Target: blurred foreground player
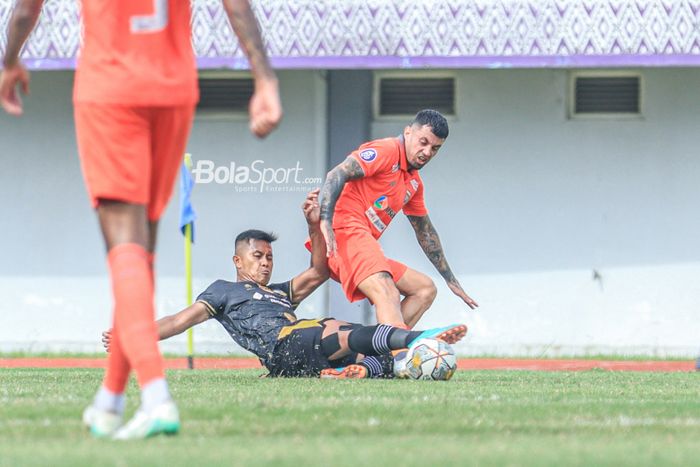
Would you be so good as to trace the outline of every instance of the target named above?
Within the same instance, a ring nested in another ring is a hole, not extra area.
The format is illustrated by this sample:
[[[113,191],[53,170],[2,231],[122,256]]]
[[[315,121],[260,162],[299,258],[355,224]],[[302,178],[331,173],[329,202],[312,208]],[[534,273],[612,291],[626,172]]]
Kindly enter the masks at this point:
[[[198,96],[196,63],[191,44],[190,2],[179,0],[83,0],[82,5],[84,38],[75,80],[74,103],[78,146],[84,178],[104,236],[114,298],[113,341],[102,386],[82,418],[96,437],[112,436],[117,439],[143,438],[161,433],[174,434],[180,429],[178,410],[171,398],[165,378],[163,361],[158,349],[153,304],[154,283],[153,268],[157,223],[169,199],[185,148]],[[241,45],[248,57],[255,82],[255,91],[250,104],[250,126],[253,133],[262,138],[275,128],[282,116],[277,80],[267,61],[254,15],[247,0],[224,0],[223,4]],[[43,0],[18,0],[10,20],[7,45],[0,82],[0,103],[9,114],[22,114],[22,103],[17,92],[18,85],[28,93],[29,75],[18,59],[19,52],[37,21]],[[131,421],[122,426],[125,387],[132,368],[136,374],[141,391],[141,405]]]
[[[236,270],[236,282],[217,280],[198,296],[196,302],[178,313],[157,320],[158,335],[160,339],[169,338],[211,318],[218,320],[236,343],[256,355],[273,377],[299,377],[354,378],[377,377],[392,373],[394,359],[390,351],[407,348],[415,339],[430,337],[441,339],[449,343],[457,343],[466,333],[466,325],[455,325],[423,331],[409,331],[385,325],[365,326],[332,319],[298,319],[294,312],[297,305],[328,279],[328,273],[325,243],[319,227],[318,190],[309,193],[302,207],[308,226],[312,249],[311,266],[288,281],[270,284],[274,261],[271,243],[277,238],[273,235],[259,230],[249,230],[237,235],[233,260]],[[103,334],[103,341],[109,350],[113,340],[111,332]]]
[[[362,145],[328,173],[321,192],[321,227],[327,244],[331,277],[340,282],[349,301],[354,301],[368,298],[375,306],[377,321],[383,324],[412,328],[431,305],[437,292],[433,281],[427,276],[385,256],[378,240],[396,215],[403,210],[414,230],[419,245],[446,282],[451,291],[473,309],[478,305],[464,290],[452,272],[445,256],[438,234],[429,217],[424,200],[424,187],[419,171],[435,158],[449,134],[448,122],[438,111],[422,109],[398,137],[375,140]]]

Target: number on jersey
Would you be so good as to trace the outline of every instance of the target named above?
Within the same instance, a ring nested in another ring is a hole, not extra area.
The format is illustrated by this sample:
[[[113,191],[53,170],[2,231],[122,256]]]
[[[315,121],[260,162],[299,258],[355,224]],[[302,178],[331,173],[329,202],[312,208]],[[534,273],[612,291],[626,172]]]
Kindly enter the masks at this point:
[[[154,12],[152,15],[136,16],[131,17],[130,29],[132,34],[143,34],[159,32],[165,29],[168,23],[168,0],[153,0]]]

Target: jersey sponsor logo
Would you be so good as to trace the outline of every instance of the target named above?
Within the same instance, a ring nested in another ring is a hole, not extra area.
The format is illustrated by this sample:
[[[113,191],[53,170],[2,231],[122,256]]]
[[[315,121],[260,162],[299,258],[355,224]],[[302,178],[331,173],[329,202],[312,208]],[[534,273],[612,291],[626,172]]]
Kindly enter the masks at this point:
[[[372,224],[379,232],[383,232],[387,227],[384,223],[379,217],[373,207],[369,207],[365,213],[368,218]]]
[[[412,179],[411,178],[410,183],[413,188],[413,189],[417,191],[419,186],[418,180],[414,179]]]
[[[377,156],[377,154],[376,150],[372,149],[367,149],[362,151],[361,151],[359,155],[362,160],[366,162],[371,162],[375,160]]]
[[[253,299],[258,300],[262,299],[263,297],[263,295],[258,292],[255,292],[253,295]]]
[[[391,207],[387,207],[385,210],[385,211],[392,219],[395,217],[396,213]]]
[[[383,210],[387,208],[388,206],[388,199],[386,195],[382,195],[374,201],[373,206],[375,209],[379,210]]]

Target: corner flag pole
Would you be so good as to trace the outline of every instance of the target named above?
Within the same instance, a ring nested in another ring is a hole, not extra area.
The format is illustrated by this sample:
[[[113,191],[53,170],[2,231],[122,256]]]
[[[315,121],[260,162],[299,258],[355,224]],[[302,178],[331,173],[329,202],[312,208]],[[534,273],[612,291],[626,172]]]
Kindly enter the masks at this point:
[[[191,253],[192,223],[186,225],[185,238],[185,259],[186,281],[186,298],[188,306],[192,304],[193,300],[192,275],[192,260]],[[187,335],[188,369],[194,369],[194,360],[193,329],[189,328],[187,331]]]
[[[186,294],[186,300],[187,306],[191,305],[193,301],[192,272],[192,222],[189,222],[185,227],[184,249],[185,259]],[[187,351],[188,369],[194,369],[194,352],[193,329],[191,328],[187,330]],[[191,170],[192,164],[191,156],[188,152],[184,158],[185,165],[188,171]]]

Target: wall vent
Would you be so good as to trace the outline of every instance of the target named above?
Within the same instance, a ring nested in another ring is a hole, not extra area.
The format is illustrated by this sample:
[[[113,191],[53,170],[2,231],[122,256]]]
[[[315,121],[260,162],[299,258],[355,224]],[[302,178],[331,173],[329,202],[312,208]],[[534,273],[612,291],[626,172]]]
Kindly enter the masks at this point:
[[[445,115],[455,115],[455,81],[453,77],[434,78],[430,77],[413,78],[405,77],[380,77],[378,89],[379,94],[377,115],[381,117],[414,115],[420,110],[428,108],[436,110]]]
[[[612,114],[617,115],[623,114],[632,115],[640,115],[640,76],[576,76],[574,84],[574,102],[573,111],[574,115]]]
[[[234,113],[247,113],[250,99],[253,93],[254,87],[253,80],[249,78],[215,77],[208,77],[200,76],[199,80],[200,100],[197,107],[197,112]]]

